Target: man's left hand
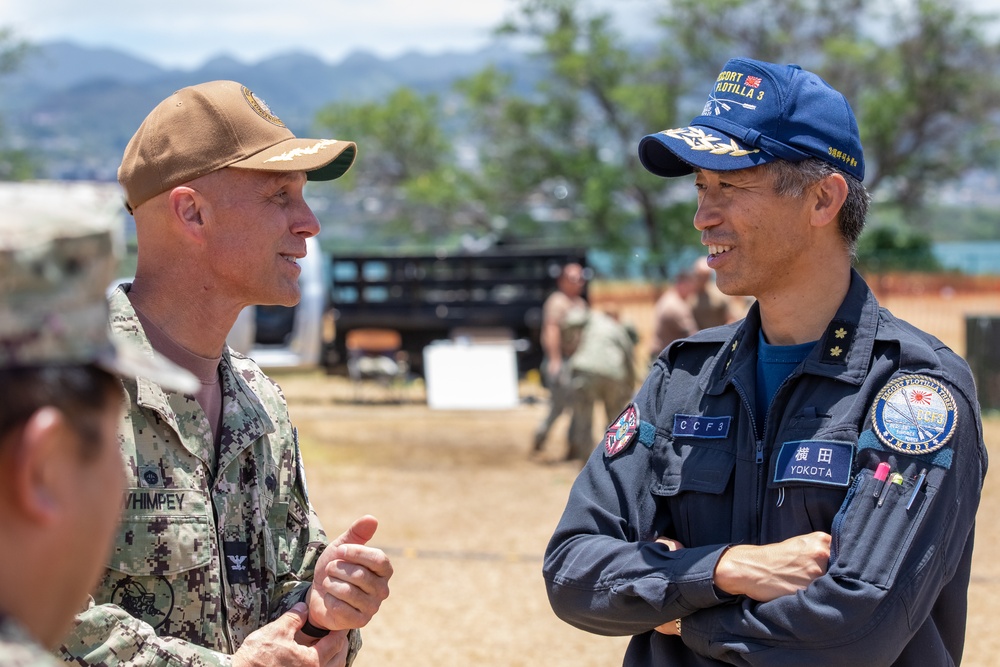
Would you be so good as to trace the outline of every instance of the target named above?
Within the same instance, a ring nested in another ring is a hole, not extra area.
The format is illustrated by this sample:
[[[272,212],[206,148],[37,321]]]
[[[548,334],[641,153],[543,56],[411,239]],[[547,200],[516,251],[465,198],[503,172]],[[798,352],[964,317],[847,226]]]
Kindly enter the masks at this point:
[[[379,549],[365,546],[375,533],[379,522],[374,516],[366,515],[356,520],[348,530],[330,543],[321,555],[316,566],[313,583],[307,598],[310,623],[316,627],[337,630],[361,628],[369,622],[389,594],[388,581],[394,571],[387,555]]]

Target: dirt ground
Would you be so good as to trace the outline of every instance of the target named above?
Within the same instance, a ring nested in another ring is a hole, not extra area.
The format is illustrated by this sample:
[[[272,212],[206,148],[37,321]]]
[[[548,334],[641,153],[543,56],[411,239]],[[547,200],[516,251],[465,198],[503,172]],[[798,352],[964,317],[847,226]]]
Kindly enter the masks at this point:
[[[364,633],[365,647],[356,664],[360,667],[390,665],[449,667],[594,666],[620,665],[627,639],[600,637],[581,632],[556,619],[548,606],[540,573],[543,549],[561,513],[578,467],[557,461],[565,451],[565,416],[554,427],[542,463],[529,460],[531,435],[545,408],[543,390],[529,383],[521,385],[522,405],[510,411],[431,411],[422,402],[422,388],[417,384],[396,395],[376,386],[365,386],[360,393],[344,379],[312,374],[275,376],[286,392],[293,420],[299,429],[312,500],[329,533],[340,533],[356,516],[370,512],[382,522],[373,543],[390,554],[395,568],[390,597]],[[970,598],[970,617],[964,665],[978,667],[995,666],[1000,644],[994,625],[1000,613],[1000,529],[1000,484],[991,476],[981,506]],[[987,420],[987,442],[1000,443],[1000,416]]]

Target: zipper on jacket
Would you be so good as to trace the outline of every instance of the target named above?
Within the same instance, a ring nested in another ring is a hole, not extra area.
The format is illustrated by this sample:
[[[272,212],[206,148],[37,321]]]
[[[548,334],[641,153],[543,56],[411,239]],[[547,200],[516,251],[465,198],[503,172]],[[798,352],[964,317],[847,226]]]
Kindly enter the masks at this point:
[[[762,510],[761,506],[763,495],[763,483],[764,441],[756,437],[757,432],[753,408],[744,389],[734,377],[732,382],[738,393],[750,418],[750,426],[753,432],[755,443],[755,462],[757,466],[757,482],[755,490],[755,508],[756,530],[755,540],[759,543],[761,536]]]
[[[758,540],[762,539],[762,501],[766,491],[766,486],[764,480],[764,465],[765,461],[764,446],[767,439],[767,428],[775,401],[782,390],[792,380],[801,375],[801,363],[782,382],[775,391],[765,414],[762,435],[758,439],[753,409],[745,391],[734,376],[732,382],[750,416],[750,422],[755,441],[755,462],[757,466],[757,485],[755,502]]]
[[[851,501],[862,485],[866,478],[859,474],[854,479],[842,504],[840,509],[833,519],[831,530],[831,546],[829,560],[829,566],[835,564],[839,556],[840,542],[840,530],[846,516],[847,510],[850,506]]]

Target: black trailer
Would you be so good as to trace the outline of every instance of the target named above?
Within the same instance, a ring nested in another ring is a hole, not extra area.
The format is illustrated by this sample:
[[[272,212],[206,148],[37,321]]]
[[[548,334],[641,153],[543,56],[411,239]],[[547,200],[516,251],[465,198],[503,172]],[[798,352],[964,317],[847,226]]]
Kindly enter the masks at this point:
[[[562,266],[570,262],[586,263],[586,250],[581,248],[538,249],[499,247],[483,253],[387,254],[335,255],[332,260],[331,292],[336,333],[333,343],[326,346],[321,360],[330,373],[346,372],[347,342],[353,330],[390,330],[398,333],[401,350],[407,354],[412,372],[422,373],[422,349],[435,340],[452,339],[466,335],[474,337],[479,332],[507,332],[518,350],[518,373],[539,367],[543,356],[539,343],[543,302],[554,289]]]

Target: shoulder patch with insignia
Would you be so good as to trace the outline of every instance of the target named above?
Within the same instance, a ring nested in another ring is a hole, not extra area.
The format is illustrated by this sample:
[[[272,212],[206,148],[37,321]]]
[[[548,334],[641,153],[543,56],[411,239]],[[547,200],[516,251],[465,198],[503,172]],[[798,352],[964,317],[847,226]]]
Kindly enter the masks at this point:
[[[634,403],[628,406],[611,425],[607,431],[604,440],[605,453],[607,457],[613,457],[626,449],[633,441],[639,429],[639,411]]]
[[[956,429],[957,415],[955,401],[949,390],[937,380],[928,376],[913,374],[899,377],[891,381],[879,392],[873,405],[871,418],[875,434],[889,449],[908,454],[924,454],[936,451],[946,444]]]

